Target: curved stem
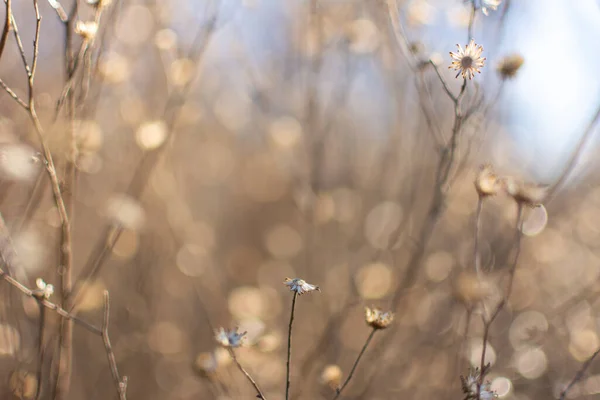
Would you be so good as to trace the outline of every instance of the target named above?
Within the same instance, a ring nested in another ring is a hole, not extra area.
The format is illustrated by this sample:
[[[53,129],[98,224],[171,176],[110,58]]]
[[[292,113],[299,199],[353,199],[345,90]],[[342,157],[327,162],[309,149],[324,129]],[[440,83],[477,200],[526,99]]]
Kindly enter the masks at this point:
[[[357,367],[360,360],[365,352],[373,337],[377,329],[374,328],[369,335],[355,362],[347,378],[343,384],[340,388],[336,390],[336,395],[333,400],[338,399],[344,389],[348,384],[352,377]]]
[[[256,382],[251,376],[242,366],[237,359],[237,358],[233,349],[232,348],[228,348],[230,355],[240,371],[241,371],[250,382],[253,386],[257,393],[257,398],[261,399],[266,400],[265,396],[264,395],[258,386]]]

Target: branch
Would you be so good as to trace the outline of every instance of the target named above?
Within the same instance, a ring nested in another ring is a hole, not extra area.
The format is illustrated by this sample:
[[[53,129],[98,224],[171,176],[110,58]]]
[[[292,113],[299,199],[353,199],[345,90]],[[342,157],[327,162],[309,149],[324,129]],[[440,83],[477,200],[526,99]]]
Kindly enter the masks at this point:
[[[126,400],[126,393],[128,380],[126,376],[121,377],[118,370],[114,353],[112,348],[108,331],[110,306],[109,295],[108,291],[104,291],[104,314],[102,330],[101,334],[106,352],[109,365],[111,372],[120,400]]]

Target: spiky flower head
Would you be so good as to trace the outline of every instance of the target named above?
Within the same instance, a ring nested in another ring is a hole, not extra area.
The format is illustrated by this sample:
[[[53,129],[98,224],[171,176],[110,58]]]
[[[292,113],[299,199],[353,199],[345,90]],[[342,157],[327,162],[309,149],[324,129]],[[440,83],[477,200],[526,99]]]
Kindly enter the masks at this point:
[[[375,329],[384,329],[388,327],[392,323],[394,319],[394,314],[391,312],[384,312],[377,308],[373,308],[365,307],[365,318],[367,325]]]
[[[497,70],[499,74],[502,79],[509,79],[514,78],[524,62],[523,56],[519,54],[512,54],[501,59],[497,66]]]
[[[481,9],[484,15],[489,15],[489,10],[495,11],[500,5],[502,1],[503,0],[481,0]]]
[[[242,340],[244,336],[245,336],[247,332],[238,333],[238,329],[237,327],[230,330],[227,330],[221,327],[215,333],[215,338],[218,343],[225,347],[230,347],[234,348],[238,347],[242,344]]]
[[[474,76],[475,72],[480,73],[480,70],[484,65],[486,58],[482,58],[481,55],[483,51],[483,46],[475,44],[473,38],[464,49],[457,43],[458,52],[456,53],[450,52],[450,55],[453,60],[448,69],[453,69],[458,71],[456,77],[462,74],[464,79],[470,79]]]
[[[485,370],[482,378],[479,368],[470,370],[469,375],[465,377],[461,375],[460,377],[462,385],[462,390],[465,395],[464,400],[491,400],[498,397],[497,393],[491,389],[491,384],[489,381],[483,382],[485,375]]]
[[[320,288],[318,286],[310,284],[303,280],[299,278],[290,279],[286,277],[283,283],[289,287],[290,291],[295,292],[299,295],[310,292],[315,291],[320,291]]]

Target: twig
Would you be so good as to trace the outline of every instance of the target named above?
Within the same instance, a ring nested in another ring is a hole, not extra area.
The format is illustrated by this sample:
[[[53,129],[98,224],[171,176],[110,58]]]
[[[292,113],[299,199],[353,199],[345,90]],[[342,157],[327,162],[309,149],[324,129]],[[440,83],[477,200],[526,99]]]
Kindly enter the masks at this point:
[[[585,373],[598,354],[600,353],[600,348],[593,353],[591,357],[586,360],[580,369],[574,377],[560,394],[559,400],[565,400],[568,393],[574,385],[582,379]]]
[[[245,376],[248,380],[253,386],[257,393],[257,398],[261,399],[266,400],[266,399],[264,395],[258,386],[256,382],[251,376],[242,366],[239,362],[235,354],[234,350],[230,347],[228,349],[231,356],[238,368]]]
[[[483,197],[478,195],[478,201],[476,210],[475,221],[474,244],[474,254],[473,258],[475,266],[475,270],[478,276],[480,275],[480,269],[479,246],[479,236],[481,220],[481,216],[483,205]]]
[[[286,395],[284,399],[289,400],[290,378],[290,364],[291,356],[292,334],[292,328],[294,316],[296,300],[298,293],[294,291],[291,309],[288,331],[287,357],[286,368]]]
[[[0,85],[18,104],[26,110],[28,110],[29,109],[27,103],[20,98],[4,81],[0,79]]]
[[[450,99],[451,99],[456,105],[458,101],[457,96],[454,95],[450,89],[447,82],[439,70],[438,66],[431,60],[429,60],[429,62],[432,66],[442,85],[444,90]]]
[[[46,313],[46,308],[40,303],[38,303],[40,315],[39,319],[38,340],[38,359],[37,382],[36,394],[35,399],[40,400],[42,395],[43,375],[44,361],[45,357],[44,338],[45,327]]]
[[[101,334],[106,352],[109,365],[111,372],[120,400],[126,400],[127,398],[126,393],[128,380],[126,376],[122,377],[119,373],[114,353],[111,344],[108,329],[109,324],[110,304],[108,291],[104,291],[104,312],[102,330]]]
[[[333,400],[335,400],[339,398],[341,394],[344,389],[348,384],[352,377],[358,365],[358,364],[370,343],[377,329],[374,328],[369,335],[358,356],[352,367],[350,372],[348,376],[340,388],[336,390],[336,394]]]
[[[1,59],[6,43],[11,26],[12,13],[11,4],[11,0],[6,0],[5,7],[6,11],[4,27],[2,33],[0,40],[0,59]]]

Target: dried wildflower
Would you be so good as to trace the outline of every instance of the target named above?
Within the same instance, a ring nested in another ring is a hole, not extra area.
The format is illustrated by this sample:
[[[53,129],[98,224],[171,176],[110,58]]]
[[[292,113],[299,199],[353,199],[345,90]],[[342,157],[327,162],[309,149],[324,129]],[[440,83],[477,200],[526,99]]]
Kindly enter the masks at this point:
[[[365,307],[365,315],[366,323],[371,327],[375,329],[384,329],[388,327],[392,323],[394,319],[394,314],[391,312],[383,312],[377,308],[373,308]]]
[[[224,328],[220,328],[216,331],[215,336],[216,341],[220,344],[225,347],[230,347],[235,348],[240,346],[243,338],[246,334],[246,332],[238,333],[238,327],[230,330],[225,330]]]
[[[39,278],[37,280],[36,278],[36,283],[37,289],[33,290],[33,295],[39,298],[48,299],[54,292],[54,288],[52,284],[47,284],[43,279]]]
[[[453,60],[451,66],[450,64],[449,69],[454,69],[458,71],[456,77],[462,74],[464,79],[472,79],[475,72],[480,73],[480,68],[482,68],[486,59],[481,57],[483,46],[475,44],[474,40],[471,40],[464,50],[458,43],[457,45],[458,49],[457,53],[450,52],[450,55]]]
[[[481,9],[484,15],[489,15],[489,10],[495,11],[500,5],[502,1],[503,0],[481,0]]]
[[[485,382],[480,385],[479,383],[482,379],[479,368],[470,371],[469,375],[465,377],[461,375],[460,377],[462,385],[462,389],[465,396],[464,400],[489,400],[497,398],[498,396],[496,392],[491,390],[491,384],[489,381]]]
[[[295,278],[293,279],[289,278],[285,278],[283,283],[291,289],[289,290],[295,292],[299,295],[309,292],[316,291],[314,290],[320,291],[320,288],[318,286],[310,284],[303,280],[299,278]]]
[[[504,187],[506,192],[518,203],[534,208],[540,206],[548,194],[549,186],[539,184],[520,181],[510,177],[504,179]]]
[[[74,29],[76,34],[80,35],[84,39],[90,41],[94,39],[98,30],[98,24],[94,21],[82,22],[84,21],[77,21]]]
[[[483,198],[484,197],[496,195],[501,186],[500,184],[500,180],[493,170],[492,166],[488,164],[481,166],[478,174],[474,182],[475,188],[479,196]]]
[[[326,385],[333,389],[337,389],[340,385],[342,380],[342,372],[341,368],[337,365],[328,365],[324,367],[324,368],[321,374],[320,379],[321,383]]]
[[[497,66],[497,70],[500,75],[502,79],[509,79],[515,77],[518,71],[524,63],[524,58],[519,54],[512,54],[501,59]]]
[[[485,300],[489,299],[494,295],[495,289],[494,285],[490,281],[485,278],[481,278],[473,273],[464,271],[460,273],[453,281],[453,293],[455,298],[470,308]]]

